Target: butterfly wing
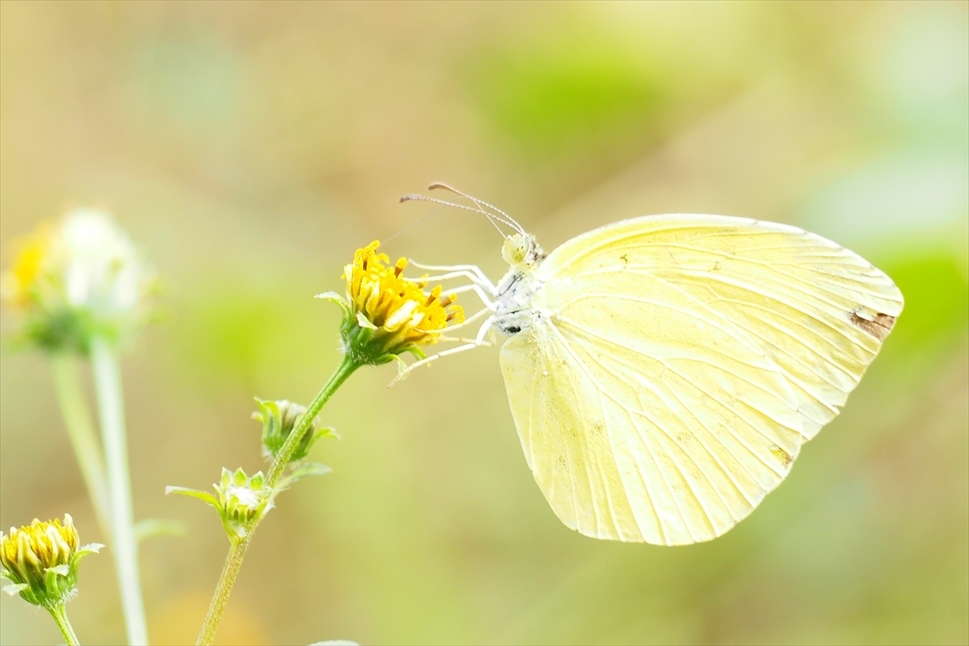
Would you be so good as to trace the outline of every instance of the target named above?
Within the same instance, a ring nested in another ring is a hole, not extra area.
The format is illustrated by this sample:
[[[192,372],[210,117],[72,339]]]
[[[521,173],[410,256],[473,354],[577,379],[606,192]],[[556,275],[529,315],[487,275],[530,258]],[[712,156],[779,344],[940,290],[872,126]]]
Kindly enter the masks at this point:
[[[902,307],[902,297],[890,279],[855,254],[817,236],[787,226],[719,216],[672,215],[632,219],[603,227],[565,243],[536,268],[535,324],[507,340],[500,358],[511,407],[530,468],[556,514],[569,526],[594,537],[672,545],[698,542],[719,536],[745,517],[786,475],[801,446],[835,415],[874,357]]]

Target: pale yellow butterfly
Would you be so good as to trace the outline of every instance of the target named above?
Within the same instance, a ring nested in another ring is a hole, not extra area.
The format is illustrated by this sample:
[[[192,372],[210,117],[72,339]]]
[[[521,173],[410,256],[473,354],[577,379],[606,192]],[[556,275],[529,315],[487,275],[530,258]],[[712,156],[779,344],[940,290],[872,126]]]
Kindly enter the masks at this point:
[[[803,444],[839,413],[901,313],[904,298],[890,278],[859,256],[826,239],[791,226],[726,216],[679,214],[640,217],[609,224],[569,240],[548,254],[513,219],[489,204],[449,189],[473,201],[476,210],[513,229],[501,251],[511,269],[496,285],[475,266],[426,267],[449,270],[441,278],[466,278],[489,307],[468,320],[485,318],[476,340],[425,360],[486,344],[485,334],[492,329],[508,335],[499,355],[512,413],[529,468],[554,512],[565,525],[593,538],[671,545],[696,543],[719,537],[743,519],[786,477]]]

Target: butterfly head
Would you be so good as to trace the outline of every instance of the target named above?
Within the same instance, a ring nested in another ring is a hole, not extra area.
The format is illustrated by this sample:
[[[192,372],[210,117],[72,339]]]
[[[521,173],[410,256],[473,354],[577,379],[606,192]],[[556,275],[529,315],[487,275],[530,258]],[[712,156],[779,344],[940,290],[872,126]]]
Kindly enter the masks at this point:
[[[512,268],[521,271],[533,267],[537,262],[545,257],[545,253],[531,234],[521,233],[516,233],[506,237],[502,247],[502,257]]]

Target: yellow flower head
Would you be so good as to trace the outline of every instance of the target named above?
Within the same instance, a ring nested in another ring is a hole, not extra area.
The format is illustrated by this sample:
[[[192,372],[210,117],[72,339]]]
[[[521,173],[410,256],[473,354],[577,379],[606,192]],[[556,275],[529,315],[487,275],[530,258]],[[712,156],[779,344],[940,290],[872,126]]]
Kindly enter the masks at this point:
[[[14,583],[4,589],[10,593],[19,593],[27,602],[48,607],[52,604],[64,603],[76,590],[77,564],[80,558],[99,549],[100,545],[93,544],[82,547],[70,515],[65,514],[63,524],[57,519],[43,522],[36,519],[28,526],[12,528],[9,535],[0,532],[0,574]]]
[[[436,286],[429,292],[425,291],[426,283],[409,280],[402,275],[408,261],[402,257],[391,267],[387,255],[377,252],[379,242],[375,241],[356,252],[353,263],[346,266],[343,276],[347,280],[346,301],[338,300],[345,311],[343,334],[345,351],[360,351],[364,363],[382,363],[405,351],[420,353],[419,346],[436,343],[449,324],[457,324],[464,320],[463,310],[454,303],[455,295],[442,295],[442,286]],[[333,301],[332,295],[325,295]]]

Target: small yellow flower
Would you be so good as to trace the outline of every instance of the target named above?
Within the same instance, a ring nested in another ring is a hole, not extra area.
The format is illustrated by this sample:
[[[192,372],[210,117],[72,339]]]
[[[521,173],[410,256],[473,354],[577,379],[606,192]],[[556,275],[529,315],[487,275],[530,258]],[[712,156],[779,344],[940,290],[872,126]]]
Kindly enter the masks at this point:
[[[356,252],[353,263],[346,266],[343,276],[347,282],[345,300],[332,292],[319,296],[338,303],[344,309],[344,324],[341,330],[345,352],[355,354],[361,363],[377,364],[389,361],[403,352],[411,352],[422,357],[420,347],[437,342],[448,325],[462,322],[464,318],[462,307],[454,305],[455,295],[442,295],[442,286],[436,286],[429,292],[425,291],[426,283],[409,280],[402,275],[408,261],[402,257],[392,266],[388,265],[389,259],[386,255],[378,252],[379,242],[375,241]]]
[[[0,532],[0,575],[14,583],[4,588],[8,593],[17,594],[32,604],[50,607],[63,603],[76,592],[77,564],[81,557],[99,550],[102,545],[94,544],[81,546],[78,534],[70,515],[65,514],[63,524],[57,519],[43,522],[36,519],[28,526],[12,528],[9,535]]]
[[[19,252],[9,270],[0,275],[0,300],[21,315],[23,336],[41,347],[54,349],[67,348],[85,351],[93,334],[115,339],[142,323],[144,318],[144,297],[153,282],[139,252],[124,233],[105,214],[88,210],[78,210],[69,214],[55,225],[42,224],[35,233],[21,241]]]
[[[45,258],[49,253],[50,243],[50,227],[42,224],[33,234],[14,241],[15,245],[19,246],[19,251],[10,270],[0,275],[0,299],[16,307],[23,308],[29,306],[32,292],[35,292],[37,280],[43,266]]]

